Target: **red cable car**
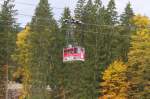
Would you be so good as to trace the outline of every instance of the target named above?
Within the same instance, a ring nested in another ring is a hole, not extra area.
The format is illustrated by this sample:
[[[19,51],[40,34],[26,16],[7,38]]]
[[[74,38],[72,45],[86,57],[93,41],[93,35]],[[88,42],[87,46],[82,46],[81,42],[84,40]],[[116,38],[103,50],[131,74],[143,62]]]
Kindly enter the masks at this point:
[[[68,24],[69,28],[67,29],[69,29],[66,36],[67,43],[67,47],[65,48],[63,48],[63,62],[67,62],[80,61],[85,61],[85,49],[83,47],[79,46],[76,45],[79,43],[75,42],[74,32],[75,24],[82,24],[82,22],[78,20],[72,19],[65,19],[64,22]],[[71,28],[71,32],[70,30]]]
[[[72,47],[74,46],[70,45],[69,47],[63,49],[63,62],[67,62],[76,61],[85,61],[85,49],[79,46]]]

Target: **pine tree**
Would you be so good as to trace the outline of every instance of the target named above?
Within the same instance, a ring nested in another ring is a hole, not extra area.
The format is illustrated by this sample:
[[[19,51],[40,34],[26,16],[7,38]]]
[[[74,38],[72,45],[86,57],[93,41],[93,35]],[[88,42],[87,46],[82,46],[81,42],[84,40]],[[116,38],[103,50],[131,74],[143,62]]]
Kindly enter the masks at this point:
[[[30,68],[31,66],[32,83],[33,91],[38,91],[42,94],[35,94],[33,96],[35,95],[35,98],[38,97],[42,99],[43,98],[47,99],[46,98],[46,94],[45,90],[46,86],[50,84],[50,79],[49,74],[52,68],[52,63],[54,47],[57,44],[54,44],[56,37],[56,33],[58,30],[58,28],[56,22],[53,17],[51,8],[49,7],[48,0],[40,0],[39,4],[36,9],[35,14],[35,15],[32,19],[32,21],[30,25],[31,29],[31,32],[29,38],[29,42],[31,43],[32,49],[30,50],[32,54],[30,59],[31,63]],[[38,89],[35,89],[36,88]]]
[[[6,76],[3,71],[3,67],[4,69],[6,65],[7,66],[12,63],[11,57],[10,57],[13,51],[14,51],[15,45],[15,41],[17,28],[15,19],[14,17],[16,13],[16,10],[14,10],[14,5],[12,1],[13,0],[5,0],[2,6],[1,5],[0,18],[0,46],[1,44],[0,51],[0,98],[3,99],[5,98],[6,86],[5,87],[6,83],[6,80],[4,76]]]
[[[16,29],[17,31],[16,27],[17,29],[16,25],[18,24],[16,24],[14,16],[15,16],[16,12],[16,10],[14,10],[14,5],[11,0],[6,0],[2,6],[2,8],[0,14],[0,37],[1,37],[0,41],[0,45],[3,46],[0,50],[0,58],[2,62],[1,65],[3,64],[3,65],[8,63],[9,61],[10,63],[10,57],[11,53],[14,49],[15,45],[16,31],[17,33]]]
[[[86,23],[90,23],[91,22],[92,23],[93,22],[93,18],[92,18],[94,14],[93,10],[94,12],[93,4],[92,0],[88,0],[85,6],[84,5],[83,13],[84,17],[83,15],[83,20],[80,20],[84,22],[85,20]]]
[[[71,68],[70,66],[63,63],[62,57],[59,56],[62,56],[63,52],[63,48],[66,46],[67,42],[66,38],[66,34],[68,30],[69,29],[67,24],[63,21],[66,19],[70,19],[71,17],[71,13],[69,8],[64,8],[64,13],[63,11],[62,16],[60,20],[60,30],[58,34],[56,36],[56,40],[55,44],[57,44],[57,46],[55,48],[54,54],[56,55],[53,55],[53,65],[54,65],[52,69],[52,71],[50,75],[51,75],[51,82],[52,80],[51,86],[55,91],[52,95],[54,99],[57,95],[57,98],[63,99],[64,95],[67,99],[68,95],[66,92],[68,91],[68,88],[69,84],[68,86],[69,80],[71,83],[71,79],[67,78],[70,76],[68,75],[72,75],[72,73],[68,74],[68,73]],[[65,91],[65,95],[64,93]]]
[[[104,72],[103,77],[103,79],[104,81],[100,83],[101,89],[100,91],[102,92],[102,97],[99,98],[101,99],[109,99],[107,98],[114,99],[126,99],[127,95],[126,92],[127,94],[127,90],[128,84],[126,74],[127,70],[127,66],[121,61],[115,61],[111,64],[110,65]]]
[[[67,44],[67,39],[69,38],[66,38],[67,33],[69,28],[68,25],[63,21],[66,19],[71,19],[71,13],[69,8],[65,8],[63,13],[62,16],[60,24],[61,22],[61,29],[60,27],[61,31],[62,37],[64,40],[62,41],[66,41],[63,43],[66,43],[62,45],[66,46],[64,45]]]
[[[147,17],[139,15],[133,17],[133,22],[136,27],[136,34],[132,35],[131,42],[131,46],[128,55],[128,73],[129,87],[128,92],[129,98],[139,99],[138,98],[144,99],[148,99],[150,97],[149,92],[150,94],[150,89],[149,85],[150,81],[149,82],[150,76],[149,78],[150,70],[150,66],[149,68],[150,60],[150,33],[150,29],[147,27],[150,25],[150,21]]]
[[[105,12],[105,8],[102,4],[102,1],[100,0],[95,0],[94,5],[94,10],[95,16],[94,14],[95,20],[95,24],[98,24],[94,26],[96,27],[95,28],[96,30],[94,31],[98,33],[94,33],[95,37],[95,51],[94,49],[95,59],[94,57],[95,61],[95,81],[92,81],[96,84],[95,85],[94,87],[96,88],[95,91],[97,90],[99,90],[99,82],[100,82],[102,77],[100,77],[100,75],[102,76],[102,73],[104,69],[106,66],[106,61],[104,60],[107,60],[105,56],[104,56],[107,52],[106,53],[106,49],[104,49],[105,43],[104,44],[105,39],[104,37],[104,33],[103,31],[105,30],[103,26],[105,23],[105,17],[104,19],[105,14],[106,10]],[[99,91],[97,91],[97,97],[100,94]]]
[[[134,15],[133,9],[131,7],[130,1],[126,6],[124,13],[121,15],[121,20],[120,18],[121,22],[122,25],[131,26],[131,20]]]
[[[1,40],[0,44],[4,46],[1,49],[1,54],[2,54],[4,55],[0,55],[1,62],[2,61],[4,62],[0,64],[7,64],[7,63],[10,59],[10,53],[13,51],[14,47],[15,40],[16,34],[16,23],[14,18],[15,12],[15,10],[13,10],[14,6],[11,2],[11,0],[6,0],[8,1],[5,1],[2,7],[2,11],[0,13],[0,32]],[[6,56],[8,57],[3,57]]]
[[[110,0],[107,6],[106,12],[107,10],[106,17],[106,24],[109,25],[114,25],[118,23],[118,18],[116,9],[115,4],[115,0]]]
[[[97,35],[93,32],[97,32],[96,30],[96,26],[92,25],[89,24],[93,24],[97,23],[96,17],[95,4],[91,1],[93,0],[88,0],[84,7],[84,16],[82,20],[85,25],[84,24],[82,28],[83,32],[82,31],[83,35],[83,47],[85,47],[86,53],[86,58],[87,56],[86,60],[82,66],[83,70],[81,74],[83,78],[82,79],[83,84],[81,84],[82,88],[82,92],[83,91],[81,95],[84,94],[87,96],[82,95],[85,96],[82,98],[88,99],[93,98],[97,98],[98,94],[97,96],[97,89],[96,89],[98,85],[97,82],[98,82],[97,75],[97,69],[98,65],[96,61],[97,60],[96,53],[96,43],[97,45],[96,39],[97,41],[96,36]],[[86,79],[87,78],[89,79]],[[84,87],[85,86],[87,87]],[[92,94],[89,94],[90,93]]]
[[[120,42],[122,42],[120,46],[121,50],[120,48],[121,58],[125,61],[127,61],[128,60],[127,55],[129,50],[130,42],[130,38],[132,30],[131,29],[133,26],[131,22],[131,20],[134,15],[133,11],[131,7],[131,5],[132,4],[128,3],[123,14],[121,16],[121,20],[120,18],[121,23],[121,27],[122,26],[125,28],[121,29],[120,34],[120,36],[122,36],[119,41]]]
[[[105,68],[107,66],[116,58],[117,58],[117,53],[118,55],[116,48],[117,50],[117,44],[115,43],[118,43],[116,38],[117,32],[115,28],[115,24],[117,24],[117,18],[118,18],[116,9],[114,0],[110,0],[110,1],[108,5],[106,9],[103,5],[99,11],[99,13],[98,20],[95,22],[99,22],[99,26],[97,26],[98,30],[97,28],[98,33],[96,37],[98,38],[98,45],[97,47],[98,51],[97,49],[98,56],[97,61],[99,61],[99,65],[101,68]]]
[[[109,43],[111,43],[107,41],[108,39],[111,40],[107,37],[109,37],[107,34],[109,28],[104,26],[106,23],[105,19],[107,11],[106,10],[104,6],[103,6],[101,1],[99,0],[95,0],[95,5],[94,3],[95,9],[95,24],[99,25],[100,26],[95,26],[96,28],[96,32],[99,32],[95,34],[95,40],[96,38],[95,47],[97,56],[96,60],[98,67],[102,69],[103,68],[107,66],[110,62],[109,57],[110,56],[109,53]]]
[[[75,11],[75,18],[82,21],[83,16],[84,12],[83,11],[85,3],[85,0],[78,0],[76,7],[74,13]]]
[[[94,2],[95,14],[95,15],[99,15],[101,12],[100,13],[102,6],[102,1],[100,0],[95,0]]]
[[[114,2],[114,0],[110,0],[107,6],[107,8],[104,12],[104,22],[105,26],[103,26],[103,31],[102,29],[103,35],[103,40],[104,44],[102,45],[105,46],[101,49],[105,49],[103,53],[106,53],[101,56],[105,57],[103,58],[105,61],[105,66],[107,66],[111,63],[117,58],[118,58],[118,46],[116,45],[120,42],[118,42],[119,34],[116,28],[116,26],[118,23],[118,14],[116,10],[115,0]]]

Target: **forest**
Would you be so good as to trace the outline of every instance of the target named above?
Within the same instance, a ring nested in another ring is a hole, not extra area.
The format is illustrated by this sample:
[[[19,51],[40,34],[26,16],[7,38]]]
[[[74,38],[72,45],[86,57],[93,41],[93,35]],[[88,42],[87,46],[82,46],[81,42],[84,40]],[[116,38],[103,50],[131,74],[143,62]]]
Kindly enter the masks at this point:
[[[27,23],[25,27],[21,27],[17,22],[16,15],[19,14],[15,8],[14,0],[5,0],[0,9],[0,99],[7,99],[7,91],[8,83],[12,81],[23,85],[22,94],[16,99],[149,99],[150,97],[150,25],[150,18],[144,15],[138,14],[133,11],[131,3],[127,3],[122,15],[117,12],[115,0],[109,0],[108,5],[105,7],[101,0],[78,0],[73,15],[71,9],[67,7],[64,8],[60,20],[56,20],[53,14],[53,9],[47,0],[40,0],[36,8],[33,16],[31,22]],[[74,29],[74,39],[77,44],[85,48],[85,61],[63,62],[63,49],[68,42],[67,33],[70,29],[69,25],[64,22],[65,19],[72,19],[72,17],[83,22],[83,24],[77,25]]]

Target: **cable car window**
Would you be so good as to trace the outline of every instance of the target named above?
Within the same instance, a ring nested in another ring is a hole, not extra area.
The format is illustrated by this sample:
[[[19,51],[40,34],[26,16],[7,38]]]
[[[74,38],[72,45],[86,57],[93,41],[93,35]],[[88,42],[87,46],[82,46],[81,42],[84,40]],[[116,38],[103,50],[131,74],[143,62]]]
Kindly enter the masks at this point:
[[[77,53],[77,48],[74,48],[74,53]]]
[[[83,52],[83,48],[81,48],[81,52]]]
[[[81,51],[79,47],[78,49],[78,53],[82,52]]]
[[[68,53],[67,52],[66,48],[65,50],[64,48],[64,54]]]

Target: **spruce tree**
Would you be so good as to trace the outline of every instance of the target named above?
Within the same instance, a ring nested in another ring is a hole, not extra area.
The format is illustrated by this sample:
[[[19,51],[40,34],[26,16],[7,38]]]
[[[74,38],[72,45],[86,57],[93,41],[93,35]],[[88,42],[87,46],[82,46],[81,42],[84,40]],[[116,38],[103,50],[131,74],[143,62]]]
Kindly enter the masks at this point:
[[[132,10],[130,2],[126,5],[124,13],[122,14],[120,20],[122,25],[131,26],[132,22],[131,24],[131,20],[134,15],[133,8]]]
[[[85,3],[85,0],[78,0],[76,7],[74,13],[75,11],[75,18],[79,20],[82,20],[84,12],[83,11]]]
[[[60,31],[61,30],[62,37],[64,40],[62,41],[66,41],[64,43],[67,44],[66,40],[67,41],[66,35],[69,29],[68,24],[63,21],[66,19],[71,19],[71,13],[69,8],[64,8],[64,12],[63,13],[60,21],[61,25]],[[63,45],[64,45],[65,44],[63,44]]]
[[[118,23],[118,18],[115,4],[115,0],[110,0],[107,6],[106,12],[107,10],[106,19],[106,24],[110,25],[114,25]]]
[[[75,14],[75,18],[83,22],[84,22],[84,18],[86,14],[85,15],[84,7],[85,9],[86,0],[78,0],[77,5],[76,3],[76,7],[74,11]],[[86,29],[81,25],[79,25],[76,27],[77,28],[75,29],[79,31],[76,31],[75,37],[76,35],[76,39],[78,42],[79,43],[82,45],[83,45],[84,37],[84,32],[82,32]]]
[[[1,5],[0,18],[0,46],[1,44],[0,51],[0,98],[3,99],[4,99],[6,95],[5,91],[6,93],[6,86],[4,85],[8,84],[6,82],[6,77],[5,72],[6,70],[4,68],[9,65],[12,64],[11,55],[14,50],[15,46],[15,40],[16,36],[17,26],[14,16],[16,15],[16,10],[14,10],[14,5],[12,0],[5,0],[2,6]]]
[[[109,49],[108,46],[109,48],[108,43],[110,43],[106,40],[108,39],[107,36],[107,32],[106,30],[110,29],[104,26],[106,23],[105,19],[106,15],[106,11],[107,12],[104,6],[103,6],[101,1],[99,0],[95,0],[95,5],[94,3],[95,9],[95,24],[99,25],[94,27],[96,27],[96,32],[99,32],[94,35],[96,35],[95,38],[96,39],[95,46],[97,56],[96,61],[96,62],[98,65],[99,70],[101,67],[101,69],[108,65],[109,61],[108,63],[109,59],[108,61],[109,54],[107,50]]]
[[[30,64],[31,69],[32,83],[33,93],[37,93],[39,92],[41,94],[33,94],[33,97],[36,98],[41,99],[45,98],[46,99],[46,92],[45,90],[46,86],[50,84],[50,78],[49,74],[52,68],[52,63],[53,53],[55,46],[54,42],[56,38],[57,26],[56,22],[53,17],[51,8],[49,7],[48,0],[40,0],[35,12],[35,16],[33,17],[30,25],[31,29],[31,32],[29,38],[30,45],[32,46],[31,50],[30,50],[32,54],[31,55],[30,62],[31,60],[31,66]]]
[[[104,22],[105,26],[103,26],[104,30],[103,32],[104,40],[103,39],[104,43],[104,47],[105,51],[104,54],[105,52],[104,56],[106,60],[105,59],[105,63],[106,65],[104,66],[107,66],[117,58],[118,58],[118,48],[117,44],[120,42],[118,42],[119,34],[116,28],[116,26],[118,23],[118,14],[116,10],[115,0],[110,0],[107,6],[107,8],[104,12]]]
[[[17,30],[17,26],[16,21],[14,17],[16,14],[16,10],[14,10],[14,5],[12,1],[10,0],[6,0],[2,6],[0,14],[0,37],[1,37],[0,41],[0,45],[4,47],[1,47],[0,52],[1,65],[8,64],[6,63],[11,62],[10,60],[10,56],[14,49],[15,45],[16,34]]]
[[[71,14],[70,9],[66,7],[65,9],[64,7],[64,13],[63,11],[62,16],[60,20],[60,30],[58,34],[56,36],[56,40],[55,44],[57,44],[56,48],[55,46],[55,51],[53,57],[54,55],[53,60],[53,65],[54,65],[52,69],[52,71],[50,75],[51,75],[51,87],[56,91],[52,94],[53,98],[58,98],[63,99],[64,95],[67,99],[69,97],[67,91],[68,93],[68,86],[70,86],[72,85],[67,83],[71,83],[72,79],[69,78],[70,75],[72,75],[72,73],[70,73],[71,68],[72,67],[68,65],[63,63],[62,57],[59,57],[63,55],[63,48],[66,47],[67,43],[66,36],[68,29],[69,29],[67,24],[63,21],[66,19],[70,19],[71,18]]]
[[[85,47],[86,53],[86,60],[83,65],[83,69],[82,74],[81,74],[83,78],[82,83],[83,81],[82,88],[83,86],[82,90],[85,92],[81,94],[83,94],[87,95],[83,97],[86,99],[95,98],[97,98],[98,94],[97,96],[97,90],[96,88],[98,87],[97,74],[97,70],[98,64],[96,62],[97,59],[96,54],[96,46],[97,42],[96,35],[96,26],[90,24],[94,24],[97,23],[96,17],[95,6],[93,2],[91,1],[93,0],[88,0],[84,7],[84,14],[83,14],[84,16],[82,20],[84,24],[83,25],[82,29],[83,31],[83,38],[84,36],[83,43],[83,47]],[[92,93],[89,95],[87,94]],[[87,78],[89,79],[86,79]],[[85,86],[87,87],[84,87]]]
[[[95,0],[94,3],[95,10],[95,14],[98,15],[100,14],[100,10],[102,7],[102,1],[100,0]]]
[[[129,50],[130,42],[130,38],[133,26],[133,23],[132,25],[131,20],[134,15],[134,13],[131,7],[131,5],[132,4],[128,3],[123,14],[122,14],[120,19],[121,23],[121,25],[123,28],[122,30],[121,28],[120,34],[121,38],[120,38],[119,42],[122,42],[120,46],[120,57],[125,61],[127,61],[128,60],[127,55]]]

